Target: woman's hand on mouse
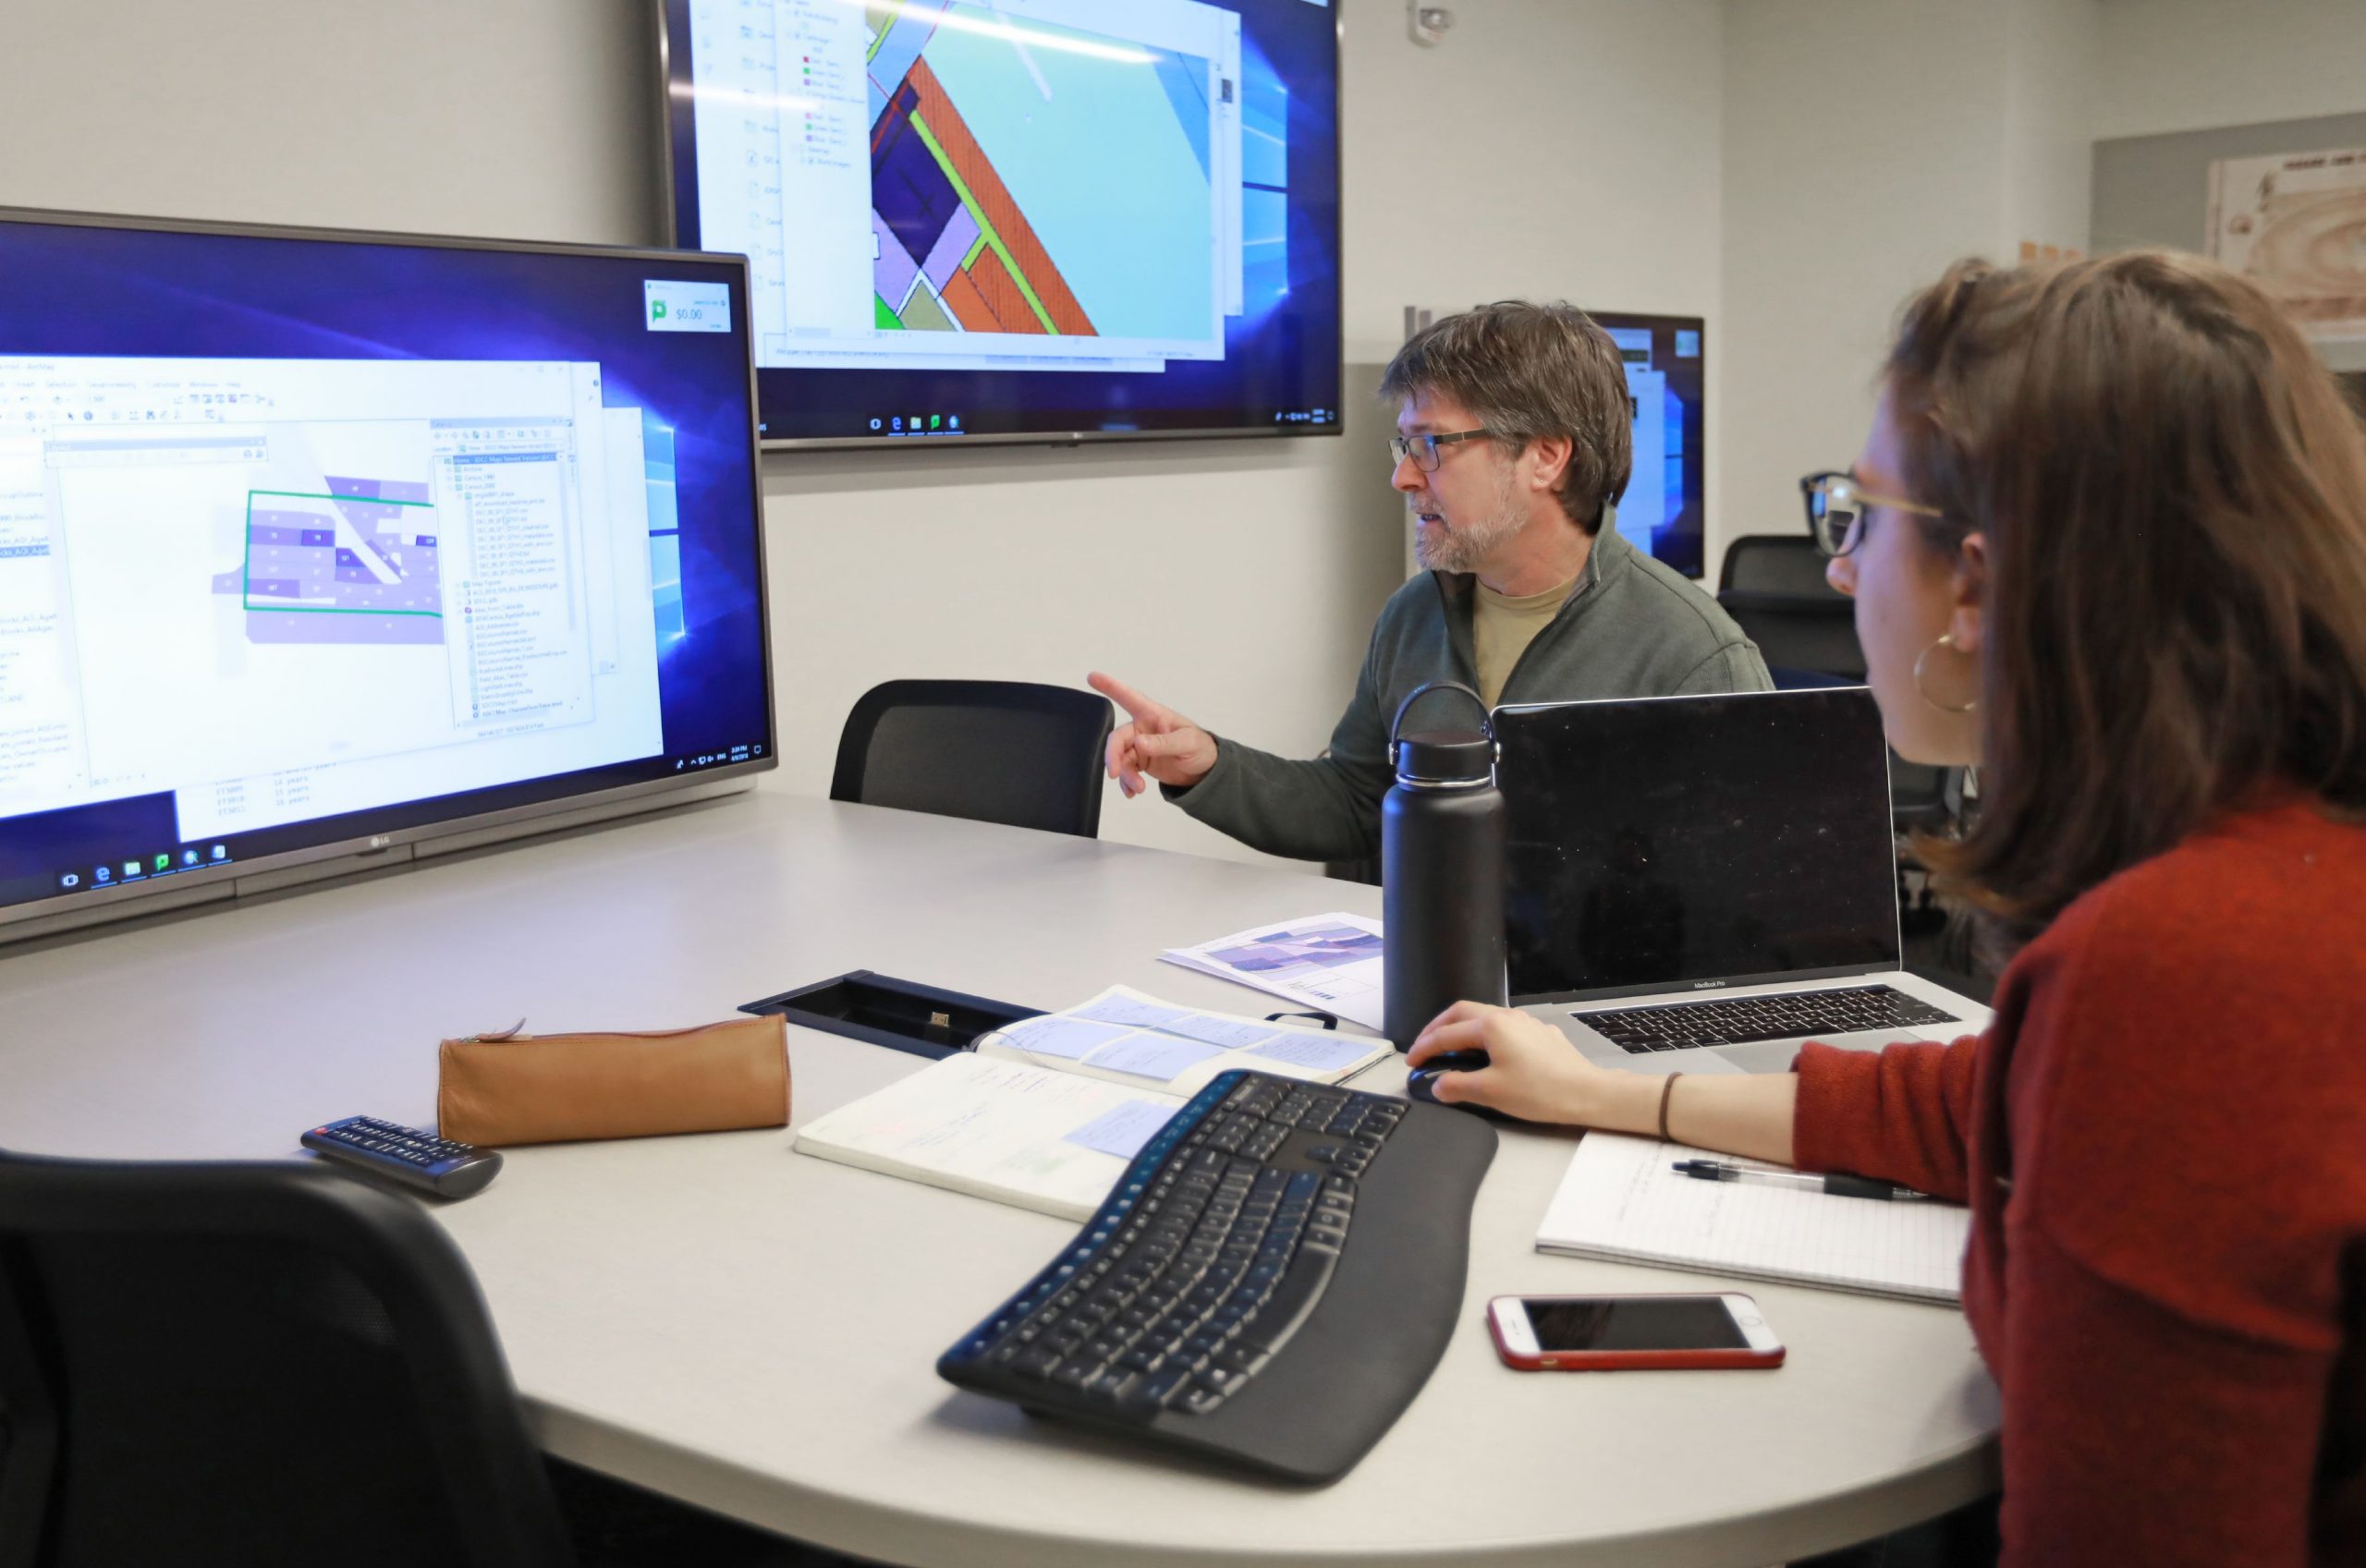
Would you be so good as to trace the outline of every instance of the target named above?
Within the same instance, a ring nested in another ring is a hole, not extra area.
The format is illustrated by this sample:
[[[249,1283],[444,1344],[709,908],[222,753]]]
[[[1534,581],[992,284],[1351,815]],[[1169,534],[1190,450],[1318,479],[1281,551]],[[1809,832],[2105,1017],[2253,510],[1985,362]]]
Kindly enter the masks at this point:
[[[1513,1009],[1464,1001],[1454,1004],[1425,1027],[1408,1052],[1408,1065],[1416,1068],[1448,1051],[1484,1051],[1490,1062],[1482,1070],[1438,1073],[1432,1091],[1439,1103],[1481,1105],[1527,1120],[1628,1130],[1649,1130],[1655,1110],[1656,1082],[1636,1075],[1602,1068],[1588,1061],[1561,1033],[1542,1020]]]

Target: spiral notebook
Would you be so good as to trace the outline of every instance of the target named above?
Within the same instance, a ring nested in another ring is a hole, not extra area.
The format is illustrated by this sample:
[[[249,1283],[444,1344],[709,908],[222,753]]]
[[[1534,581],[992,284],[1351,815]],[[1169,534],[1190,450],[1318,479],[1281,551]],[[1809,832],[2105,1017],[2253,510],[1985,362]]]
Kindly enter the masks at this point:
[[[1538,1229],[1538,1249],[1924,1301],[1957,1303],[1970,1220],[1967,1208],[1933,1200],[1888,1202],[1767,1185],[1698,1181],[1671,1168],[1677,1161],[1710,1153],[1656,1140],[1596,1132],[1583,1137]],[[1762,1164],[1716,1154],[1728,1163]]]

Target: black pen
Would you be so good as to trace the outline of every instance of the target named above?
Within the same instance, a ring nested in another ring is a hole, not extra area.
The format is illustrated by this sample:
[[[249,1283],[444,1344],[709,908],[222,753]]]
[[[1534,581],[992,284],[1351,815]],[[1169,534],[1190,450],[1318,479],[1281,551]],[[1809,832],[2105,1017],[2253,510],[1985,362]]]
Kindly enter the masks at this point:
[[[1886,1182],[1843,1173],[1820,1175],[1764,1170],[1731,1165],[1708,1159],[1675,1161],[1672,1168],[1696,1179],[1726,1182],[1746,1181],[1819,1191],[1828,1195],[1885,1200],[1927,1200],[1928,1194]]]

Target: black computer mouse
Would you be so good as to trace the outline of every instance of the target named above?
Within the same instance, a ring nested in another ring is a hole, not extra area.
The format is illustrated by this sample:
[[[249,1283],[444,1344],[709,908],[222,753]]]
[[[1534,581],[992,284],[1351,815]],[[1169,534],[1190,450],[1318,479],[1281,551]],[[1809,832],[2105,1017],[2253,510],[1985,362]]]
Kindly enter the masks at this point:
[[[1438,1103],[1433,1093],[1435,1079],[1443,1073],[1482,1070],[1489,1065],[1490,1058],[1484,1051],[1472,1050],[1445,1052],[1431,1058],[1409,1073],[1407,1082],[1407,1092],[1410,1098],[1429,1103]]]

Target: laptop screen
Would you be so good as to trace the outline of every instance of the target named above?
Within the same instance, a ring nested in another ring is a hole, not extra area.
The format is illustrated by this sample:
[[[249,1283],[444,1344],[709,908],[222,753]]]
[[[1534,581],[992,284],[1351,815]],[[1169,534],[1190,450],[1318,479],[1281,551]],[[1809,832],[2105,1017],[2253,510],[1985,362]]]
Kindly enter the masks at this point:
[[[1899,949],[1886,749],[1877,708],[1868,688],[1846,687],[1750,694],[1572,703],[1499,710],[1500,786],[1507,806],[1507,986],[1516,1002],[1568,1000],[1896,967]]]

